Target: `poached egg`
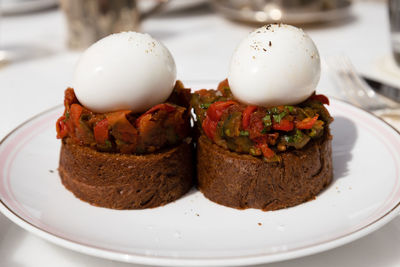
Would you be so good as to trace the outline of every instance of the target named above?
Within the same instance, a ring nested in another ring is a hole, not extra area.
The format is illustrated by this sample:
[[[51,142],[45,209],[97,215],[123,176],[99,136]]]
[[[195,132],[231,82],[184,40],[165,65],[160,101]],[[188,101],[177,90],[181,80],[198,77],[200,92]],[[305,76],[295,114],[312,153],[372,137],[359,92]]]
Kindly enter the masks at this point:
[[[228,78],[232,93],[238,100],[247,104],[268,107],[272,106],[297,104],[307,99],[314,91],[319,81],[321,68],[319,53],[314,43],[309,36],[300,29],[293,26],[282,24],[270,24],[257,29],[248,35],[239,45],[233,55],[231,60]]]
[[[120,110],[131,110],[136,113],[143,112],[155,105],[164,102],[172,93],[176,80],[176,65],[170,52],[162,43],[154,39],[150,35],[134,32],[122,32],[110,35],[98,41],[88,48],[81,56],[76,67],[73,79],[73,86],[76,95],[81,104],[92,111],[102,113]]]

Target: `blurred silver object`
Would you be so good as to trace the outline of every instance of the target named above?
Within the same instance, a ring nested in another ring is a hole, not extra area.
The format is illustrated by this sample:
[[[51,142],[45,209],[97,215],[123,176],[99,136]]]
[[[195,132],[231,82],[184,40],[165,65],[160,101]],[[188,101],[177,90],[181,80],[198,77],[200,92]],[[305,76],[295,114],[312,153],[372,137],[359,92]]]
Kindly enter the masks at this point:
[[[389,0],[388,3],[389,19],[390,23],[391,39],[392,50],[395,61],[399,67],[400,65],[400,0]]]
[[[167,1],[163,0],[153,1],[154,5],[149,9],[145,11],[139,10],[137,0],[61,0],[60,2],[66,17],[68,28],[68,46],[72,49],[83,49],[89,46],[98,40],[110,34],[125,31],[137,31],[142,20],[159,11]]]
[[[262,24],[271,23],[282,22],[290,24],[303,24],[339,20],[347,18],[350,14],[351,0],[216,0],[211,1],[213,8],[228,18],[235,20],[252,23]]]
[[[350,61],[346,56],[339,56],[341,57],[328,58],[326,61],[333,79],[337,84],[345,95],[347,100],[359,107],[369,111],[380,117],[387,122],[399,130],[400,130],[400,103],[394,101],[386,97],[376,93],[357,73],[354,67]]]
[[[400,103],[400,89],[373,79],[371,78],[366,77],[362,77],[374,91],[378,93],[395,101]]]

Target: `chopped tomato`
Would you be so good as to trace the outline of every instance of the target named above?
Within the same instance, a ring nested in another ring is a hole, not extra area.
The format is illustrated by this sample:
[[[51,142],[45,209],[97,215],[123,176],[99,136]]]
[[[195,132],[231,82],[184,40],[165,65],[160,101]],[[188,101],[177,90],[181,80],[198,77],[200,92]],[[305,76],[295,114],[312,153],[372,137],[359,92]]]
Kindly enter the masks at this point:
[[[83,110],[83,107],[81,105],[77,104],[72,104],[70,110],[70,115],[73,122],[76,127],[79,127],[79,120]]]
[[[253,112],[257,109],[257,106],[247,106],[243,113],[242,122],[242,126],[245,131],[249,126],[250,122],[250,117]]]
[[[263,114],[259,112],[254,112],[252,116],[250,118],[250,122],[248,128],[247,127],[249,134],[249,138],[253,140],[254,139],[264,136],[265,134],[263,131],[265,127],[263,122],[262,119]]]
[[[209,138],[213,140],[215,136],[216,130],[218,123],[218,121],[214,121],[212,120],[208,117],[206,117],[203,122],[202,125],[202,127],[205,133]]]
[[[121,111],[113,112],[106,114],[106,119],[107,117],[108,123],[111,127],[112,126],[116,123],[121,120],[126,120],[126,115],[127,115],[132,112],[129,110],[123,110]]]
[[[57,138],[68,138],[76,144],[91,147],[103,152],[132,153],[151,153],[159,149],[176,144],[188,135],[190,131],[189,112],[188,112],[190,93],[190,89],[184,89],[181,83],[177,82],[173,92],[167,102],[150,108],[145,114],[134,113],[130,110],[124,110],[115,112],[101,113],[92,112],[80,104],[72,88],[65,90],[64,102],[65,108],[63,116],[57,120],[56,126]],[[135,127],[137,122],[139,127]]]
[[[195,93],[201,96],[206,96],[210,94],[210,91],[206,89],[200,89],[202,90],[195,91]]]
[[[293,130],[294,126],[294,123],[288,120],[284,119],[283,119],[278,123],[273,123],[272,127],[274,130],[289,131]]]
[[[269,148],[267,144],[258,144],[257,147],[261,149],[263,156],[267,158],[272,158],[275,154],[275,152],[273,150]]]
[[[211,120],[215,121],[219,121],[225,109],[234,104],[236,104],[236,102],[234,101],[220,101],[216,102],[213,102],[215,103],[211,104],[207,111],[207,115]]]
[[[103,145],[108,138],[108,122],[107,118],[105,118],[97,123],[94,128],[94,135],[96,142]]]
[[[221,81],[218,86],[217,89],[217,90],[222,92],[224,88],[229,88],[229,84],[228,79],[224,79],[226,80]]]
[[[118,123],[114,125],[113,129],[113,133],[116,138],[122,140],[123,142],[130,143],[135,143],[137,138],[137,130],[131,124],[127,123]]]
[[[114,137],[128,143],[135,143],[137,134],[137,129],[130,123],[126,117],[126,115],[130,113],[132,111],[119,111],[117,112],[109,113],[106,117],[110,126],[111,130],[112,128],[112,133]]]
[[[67,125],[65,123],[66,116],[62,116],[57,120],[56,124],[57,138],[60,139],[64,138],[68,133]]]
[[[275,145],[277,140],[279,136],[279,133],[275,132],[276,133],[271,133],[267,135],[268,137],[268,144],[270,144]]]
[[[160,110],[164,110],[168,112],[176,111],[174,110],[177,109],[173,106],[168,104],[162,103],[164,104],[159,104],[154,106],[144,113],[145,114],[153,113],[154,112]]]
[[[165,104],[159,104],[155,106],[154,106],[147,111],[138,118],[137,118],[135,123],[138,128],[140,124],[142,119],[146,117],[144,116],[148,116],[147,115],[159,110],[164,110],[168,112],[171,112],[176,110],[177,109],[173,106],[168,104],[163,103]],[[129,111],[124,111],[127,112],[131,112]]]
[[[277,109],[280,111],[284,111],[285,110],[285,106],[281,105],[276,107],[278,108]]]
[[[319,115],[318,114],[312,118],[306,118],[301,121],[297,122],[296,121],[296,125],[295,123],[297,129],[311,129],[317,120]]]
[[[329,99],[324,95],[320,94],[316,95],[315,94],[311,96],[310,99],[319,101],[320,102],[323,104],[325,104],[329,105],[330,103],[329,104]]]
[[[65,107],[69,106],[75,103],[78,103],[78,101],[75,94],[73,89],[72,88],[68,88],[65,92],[65,94],[64,103]]]
[[[202,124],[202,127],[207,136],[211,139],[214,139],[218,122],[223,114],[224,110],[230,106],[237,103],[234,101],[219,101],[212,104],[211,104],[207,110],[207,115]]]

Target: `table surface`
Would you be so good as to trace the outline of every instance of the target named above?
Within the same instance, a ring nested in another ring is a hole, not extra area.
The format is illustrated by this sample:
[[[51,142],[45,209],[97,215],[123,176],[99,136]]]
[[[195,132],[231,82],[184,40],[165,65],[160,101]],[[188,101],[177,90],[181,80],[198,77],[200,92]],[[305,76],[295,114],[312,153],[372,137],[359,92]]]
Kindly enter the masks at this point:
[[[62,103],[64,89],[70,85],[72,74],[80,52],[69,52],[65,46],[66,35],[65,22],[61,12],[56,10],[0,18],[0,46],[16,53],[16,60],[0,69],[1,94],[0,101],[0,139],[15,127],[32,116],[55,105]],[[154,37],[164,42],[173,55],[177,64],[178,78],[187,81],[211,81],[222,80],[226,76],[230,57],[235,47],[254,27],[228,21],[214,13],[207,7],[184,12],[170,11],[151,18],[142,24],[142,31],[150,33]],[[353,7],[351,16],[346,20],[334,23],[304,27],[318,47],[322,58],[345,54],[349,57],[360,72],[395,85],[400,85],[400,72],[391,61],[390,39],[386,5],[382,2],[356,2]],[[113,266],[137,266],[92,257],[65,249],[40,239],[15,225],[0,214],[0,266],[14,267],[49,266],[94,266],[98,267]],[[267,265],[277,267],[304,266],[379,266],[383,267],[400,266],[400,218],[398,217],[391,222],[370,235],[344,246],[315,255]],[[341,92],[331,81],[324,67],[318,91],[332,96],[341,97]]]

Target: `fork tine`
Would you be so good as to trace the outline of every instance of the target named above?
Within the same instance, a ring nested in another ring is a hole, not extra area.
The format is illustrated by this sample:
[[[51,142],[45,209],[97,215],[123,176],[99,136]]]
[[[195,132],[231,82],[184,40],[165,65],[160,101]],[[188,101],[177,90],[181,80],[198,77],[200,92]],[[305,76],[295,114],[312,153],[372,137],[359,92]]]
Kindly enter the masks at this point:
[[[375,93],[364,80],[361,79],[348,57],[344,56],[339,57],[331,58],[327,60],[328,67],[332,70],[331,73],[336,82],[351,102],[360,107],[370,110],[374,110],[388,108],[398,108],[400,107],[397,103]]]
[[[363,92],[363,98],[367,106],[367,109],[373,110],[391,108],[400,108],[399,104],[392,100],[376,93],[357,73],[354,66],[348,57],[343,57],[346,65],[346,70],[351,76],[359,90]]]
[[[343,69],[343,64],[341,58],[339,57],[331,57],[326,60],[328,67],[331,71],[330,72],[331,76],[334,80],[341,90],[342,93],[354,104],[360,107],[362,107],[362,105],[359,100],[358,94],[354,87],[352,82],[349,79],[348,75],[343,75],[347,72]]]
[[[362,90],[366,95],[367,96],[371,97],[370,98],[375,96],[376,94],[369,86],[365,81],[361,79],[361,77],[357,74],[354,66],[347,57],[343,57],[343,62],[345,67],[346,65],[346,70],[352,78],[357,85],[359,85],[360,90]]]

